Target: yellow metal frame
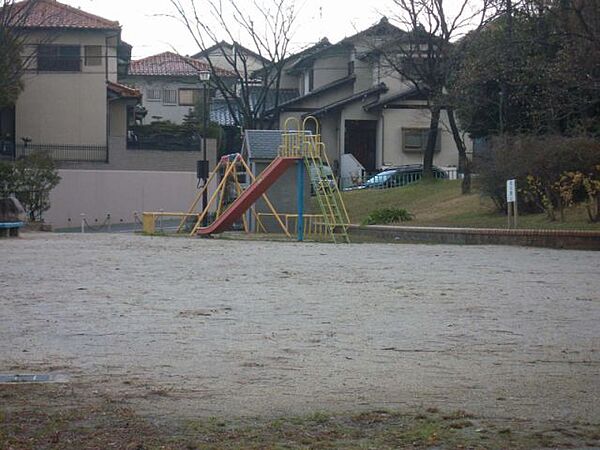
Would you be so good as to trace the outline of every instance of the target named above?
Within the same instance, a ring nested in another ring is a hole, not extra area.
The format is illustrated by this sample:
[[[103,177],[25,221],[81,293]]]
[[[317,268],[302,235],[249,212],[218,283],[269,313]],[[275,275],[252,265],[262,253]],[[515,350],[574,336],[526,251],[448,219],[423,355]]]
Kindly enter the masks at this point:
[[[324,223],[336,243],[336,234],[341,236],[345,242],[349,242],[347,231],[349,224],[349,217],[335,177],[332,184],[330,179],[324,175],[322,168],[324,164],[331,167],[324,144],[321,140],[320,127],[319,121],[314,116],[307,116],[301,123],[298,118],[290,117],[284,122],[284,132],[282,138],[282,144],[279,150],[279,155],[285,157],[299,157],[303,158],[319,203]],[[312,180],[311,168],[320,172],[318,181]],[[314,133],[309,130],[310,124],[314,124]]]
[[[201,227],[203,220],[216,202],[216,213],[215,218],[218,218],[226,212],[228,208],[223,209],[223,202],[228,181],[233,180],[238,197],[245,191],[244,187],[240,184],[238,174],[238,166],[241,166],[253,183],[257,180],[249,166],[240,154],[236,154],[233,160],[222,158],[209,177],[209,180],[195,198],[187,214],[191,215],[196,208],[205,189],[208,189],[209,182],[212,181],[220,169],[224,168],[224,174],[217,187],[211,196],[206,206],[197,216],[196,222],[190,234],[194,236]],[[271,212],[277,219],[279,225],[286,236],[291,237],[284,224],[267,195],[263,193],[262,197]],[[258,225],[264,227],[254,207],[250,207],[250,212],[256,219]],[[245,212],[242,217],[245,232],[249,232],[249,226]],[[185,216],[179,225],[178,232],[182,231],[185,224]]]
[[[313,236],[315,235],[320,236],[330,234],[327,228],[322,215],[318,214],[303,214],[304,227],[304,231],[307,236]],[[298,214],[282,214],[284,219],[285,225],[290,234],[295,233],[297,229]],[[274,216],[270,213],[257,213],[260,218]],[[262,231],[266,233],[266,229],[262,225]]]

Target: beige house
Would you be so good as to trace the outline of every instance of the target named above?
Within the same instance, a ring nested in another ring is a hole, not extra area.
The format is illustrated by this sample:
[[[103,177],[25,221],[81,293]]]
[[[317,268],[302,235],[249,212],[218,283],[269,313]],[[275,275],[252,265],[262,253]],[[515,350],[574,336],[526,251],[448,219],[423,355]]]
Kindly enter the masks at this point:
[[[333,45],[324,40],[309,51],[304,52],[300,58],[290,58],[283,76],[282,87],[297,87],[300,96],[284,103],[277,110],[280,128],[284,129],[286,120],[292,117],[302,120],[309,115],[317,117],[321,128],[321,133],[334,169],[342,179],[342,184],[359,174],[375,172],[385,167],[422,163],[429,128],[430,116],[425,100],[419,96],[410,82],[403,81],[372,50],[390,39],[397,38],[402,31],[391,24],[385,18],[372,27]],[[442,112],[434,162],[437,166],[450,169],[454,174],[458,165],[458,152],[448,126],[446,113]],[[466,145],[471,148],[470,140]]]
[[[22,79],[24,87],[14,106],[0,111],[0,143],[10,150],[10,157],[19,157],[38,150],[48,152],[57,161],[61,183],[51,193],[51,209],[44,215],[45,221],[57,229],[79,226],[83,213],[91,226],[103,224],[109,216],[114,224],[135,222],[135,212],[146,210],[185,210],[196,195],[198,187],[196,172],[197,163],[203,156],[199,147],[192,151],[127,149],[128,124],[132,121],[135,107],[143,97],[139,90],[121,84],[119,80],[127,71],[132,48],[121,40],[120,24],[52,0],[27,0],[15,4],[14,8],[31,8],[23,29],[27,39],[24,53],[27,69]],[[216,160],[216,142],[210,139],[206,150],[210,161]]]
[[[50,152],[57,160],[78,161],[108,161],[110,157],[110,141],[112,136],[125,137],[128,107],[136,104],[140,96],[139,92],[120,85],[117,80],[120,67],[127,64],[130,48],[121,41],[121,29],[118,22],[113,22],[52,0],[28,0],[16,4],[14,8],[30,8],[23,27],[26,34],[24,57],[27,64],[25,73],[22,79],[24,88],[13,108],[2,113],[2,136],[11,136],[18,156],[40,149]]]

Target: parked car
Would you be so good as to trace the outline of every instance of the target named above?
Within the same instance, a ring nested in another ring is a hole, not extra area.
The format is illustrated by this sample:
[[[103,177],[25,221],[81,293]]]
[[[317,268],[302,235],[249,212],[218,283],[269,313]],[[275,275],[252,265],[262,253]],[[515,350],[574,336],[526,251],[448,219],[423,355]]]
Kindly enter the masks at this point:
[[[415,164],[413,165],[408,165],[391,168],[388,168],[372,176],[362,185],[358,188],[386,188],[403,186],[419,180],[422,178],[423,172],[423,164]],[[445,171],[437,167],[433,166],[434,177],[438,179],[447,179],[448,175]]]

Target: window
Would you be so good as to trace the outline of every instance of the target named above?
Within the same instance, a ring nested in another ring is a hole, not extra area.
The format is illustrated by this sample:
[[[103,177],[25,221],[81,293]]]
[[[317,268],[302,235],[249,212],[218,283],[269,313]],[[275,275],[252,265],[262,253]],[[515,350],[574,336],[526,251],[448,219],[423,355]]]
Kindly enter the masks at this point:
[[[160,101],[162,97],[161,96],[161,90],[159,89],[146,89],[146,99],[149,101]]]
[[[196,106],[200,102],[201,96],[201,90],[197,89],[179,89],[179,106]]]
[[[163,89],[163,104],[166,105],[177,105],[177,90],[167,89]]]
[[[38,71],[49,71],[72,72],[77,72],[81,71],[81,51],[79,46],[61,45],[38,45],[37,61]]]
[[[102,66],[102,46],[93,45],[95,46],[85,46],[84,49],[85,66]]]
[[[355,73],[355,61],[349,61],[348,64],[348,76],[349,76]]]
[[[402,150],[406,153],[421,153],[425,151],[429,132],[429,128],[402,128]],[[439,128],[435,149],[435,153],[440,152],[441,148],[441,131]]]
[[[305,70],[303,79],[304,83],[304,89],[303,93],[306,94],[312,91],[314,87],[314,69],[310,68],[312,69]]]

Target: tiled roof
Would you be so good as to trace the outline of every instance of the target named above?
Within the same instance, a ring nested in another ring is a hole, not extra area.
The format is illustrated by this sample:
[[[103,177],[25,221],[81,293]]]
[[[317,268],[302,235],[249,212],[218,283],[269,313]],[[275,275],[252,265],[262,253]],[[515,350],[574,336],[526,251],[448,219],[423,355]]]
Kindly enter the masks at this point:
[[[28,28],[57,28],[80,29],[107,30],[120,30],[119,22],[115,21],[111,21],[70,6],[60,3],[55,0],[27,0],[14,5],[15,10],[14,17],[21,17],[26,16],[19,25]]]
[[[274,159],[278,156],[279,148],[282,142],[282,130],[246,130],[244,138],[244,150],[247,154],[249,159],[265,159],[270,160]]]
[[[212,121],[217,123],[222,126],[236,126],[236,121],[228,107],[226,100],[220,98],[212,100],[210,116]],[[287,102],[287,101],[298,96],[298,91],[295,89],[281,89],[278,98],[279,103]],[[273,107],[275,100],[275,95],[274,91],[269,91],[265,107],[266,111],[270,111]],[[262,88],[257,90],[251,90],[250,95],[250,102],[251,108],[255,108],[257,102],[257,98]],[[236,111],[237,123],[241,122],[241,115],[237,109],[237,105],[232,101],[233,106]]]
[[[214,99],[211,104],[210,109],[210,118],[211,122],[217,123],[222,126],[236,126],[236,121],[234,117],[231,113],[229,109],[225,100],[219,99]],[[238,122],[240,121],[239,114],[238,115]]]
[[[121,84],[108,81],[107,84],[107,89],[112,93],[122,98],[140,98],[143,96],[139,90]]]
[[[155,55],[139,60],[131,61],[128,74],[131,76],[198,76],[199,72],[210,71],[210,66],[206,63],[187,57],[170,52],[165,52],[160,54]],[[233,73],[221,69],[217,69],[218,76],[233,76]]]

